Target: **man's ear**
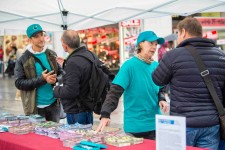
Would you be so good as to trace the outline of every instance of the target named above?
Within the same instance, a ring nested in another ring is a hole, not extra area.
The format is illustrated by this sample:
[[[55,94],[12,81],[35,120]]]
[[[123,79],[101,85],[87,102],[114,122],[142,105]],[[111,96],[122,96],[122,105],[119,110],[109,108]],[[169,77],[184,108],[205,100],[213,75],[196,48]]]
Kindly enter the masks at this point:
[[[33,37],[29,38],[28,37],[28,42],[31,43],[31,38]]]
[[[139,43],[141,50],[143,47],[143,42],[141,42]]]
[[[67,49],[67,45],[63,42],[62,41],[62,45],[64,49]]]
[[[65,45],[65,48],[68,52],[68,47],[69,46]]]
[[[187,33],[185,29],[182,29],[181,35],[184,40],[187,36]]]

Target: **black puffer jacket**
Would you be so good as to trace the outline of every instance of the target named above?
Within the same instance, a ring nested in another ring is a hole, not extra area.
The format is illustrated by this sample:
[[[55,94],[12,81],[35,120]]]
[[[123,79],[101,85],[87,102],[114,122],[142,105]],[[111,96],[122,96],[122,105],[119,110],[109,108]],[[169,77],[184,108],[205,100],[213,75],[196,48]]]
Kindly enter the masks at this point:
[[[87,98],[89,91],[89,86],[88,82],[90,78],[91,72],[91,62],[84,58],[80,56],[75,56],[84,53],[88,53],[91,57],[91,54],[84,46],[77,49],[72,52],[64,63],[64,67],[63,68],[65,72],[65,73],[62,78],[63,86],[56,86],[54,90],[54,96],[57,98],[61,98],[61,101],[63,105],[64,111],[67,113],[78,113],[80,112],[91,111],[83,105],[77,102],[79,98],[79,102],[85,101],[89,100]]]
[[[223,100],[224,96],[223,96],[225,84],[225,53],[222,51],[216,48],[214,43],[212,40],[200,38],[191,38],[184,41],[177,46],[177,48],[165,54],[158,67],[153,73],[153,81],[158,85],[163,85],[170,84],[171,92],[171,115],[181,116],[185,116],[187,120],[187,127],[207,127],[219,124],[218,115],[216,108],[207,88],[200,74],[195,62],[193,58],[190,54],[183,46],[190,45],[196,47],[201,57],[209,71],[211,77],[215,88],[220,99]]]

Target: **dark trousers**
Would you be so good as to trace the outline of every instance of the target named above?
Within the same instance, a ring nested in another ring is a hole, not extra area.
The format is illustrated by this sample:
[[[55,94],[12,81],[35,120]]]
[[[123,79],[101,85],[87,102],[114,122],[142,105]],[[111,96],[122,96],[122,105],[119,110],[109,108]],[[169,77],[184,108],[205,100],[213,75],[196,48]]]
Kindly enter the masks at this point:
[[[43,117],[45,117],[46,120],[49,121],[57,122],[58,123],[60,119],[60,106],[57,100],[54,102],[54,103],[44,108],[38,108],[38,114]]]
[[[127,133],[133,135],[134,137],[147,139],[154,140],[155,140],[156,135],[155,132],[156,131],[150,131],[146,132],[134,133]]]
[[[220,142],[218,150],[225,150],[225,140],[220,140]]]

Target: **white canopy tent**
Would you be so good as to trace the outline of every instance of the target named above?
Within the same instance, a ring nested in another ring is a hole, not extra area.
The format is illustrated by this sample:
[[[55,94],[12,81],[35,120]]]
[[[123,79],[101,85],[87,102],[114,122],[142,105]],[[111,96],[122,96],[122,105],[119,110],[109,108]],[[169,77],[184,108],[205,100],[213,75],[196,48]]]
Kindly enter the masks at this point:
[[[225,0],[153,0],[85,0],[36,0],[38,1],[30,0],[0,0],[0,28],[7,29],[16,29],[25,30],[28,25],[35,23],[41,24],[46,31],[63,31],[62,25],[67,25],[69,29],[79,30],[84,29],[111,24],[117,23],[123,21],[133,19],[142,19],[147,18],[164,16],[171,15],[178,15],[187,16],[195,13],[204,12],[225,12]],[[68,11],[67,19],[63,18],[62,11]]]

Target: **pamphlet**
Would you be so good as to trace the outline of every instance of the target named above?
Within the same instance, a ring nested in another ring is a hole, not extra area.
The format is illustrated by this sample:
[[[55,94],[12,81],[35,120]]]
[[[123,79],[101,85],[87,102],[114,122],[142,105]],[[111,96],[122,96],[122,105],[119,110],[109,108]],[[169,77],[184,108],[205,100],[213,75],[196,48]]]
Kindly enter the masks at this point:
[[[184,117],[172,116],[160,115],[156,115],[156,150],[186,150],[186,118]]]

